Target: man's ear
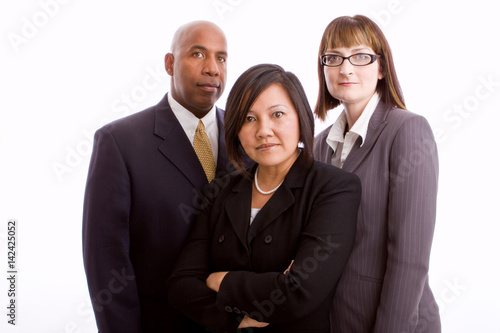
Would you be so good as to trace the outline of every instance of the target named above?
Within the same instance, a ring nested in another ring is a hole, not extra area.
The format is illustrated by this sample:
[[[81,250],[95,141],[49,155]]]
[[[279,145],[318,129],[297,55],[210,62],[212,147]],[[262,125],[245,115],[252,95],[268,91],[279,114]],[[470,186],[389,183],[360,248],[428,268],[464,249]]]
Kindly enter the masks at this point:
[[[174,57],[172,53],[167,53],[165,56],[165,68],[168,75],[173,76],[173,71]]]

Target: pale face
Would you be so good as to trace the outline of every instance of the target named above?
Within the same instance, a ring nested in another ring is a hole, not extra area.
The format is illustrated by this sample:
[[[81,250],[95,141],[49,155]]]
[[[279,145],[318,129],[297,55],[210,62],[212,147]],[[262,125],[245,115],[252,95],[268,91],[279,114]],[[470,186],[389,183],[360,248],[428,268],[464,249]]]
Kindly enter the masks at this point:
[[[298,154],[298,145],[300,134],[300,129],[298,115],[288,95],[283,87],[278,84],[272,84],[259,95],[247,114],[246,119],[238,135],[243,148],[250,158],[259,164],[260,169],[264,167],[288,168],[293,164]]]
[[[383,78],[380,68],[379,59],[373,63],[365,66],[354,66],[346,58],[341,66],[335,67],[330,67],[324,66],[324,72],[327,88],[330,94],[335,98],[341,101],[346,108],[353,108],[363,110],[375,92],[378,81]],[[337,54],[341,56],[347,57],[354,54],[363,53],[376,54],[371,48],[364,45],[360,45],[347,48],[341,48],[329,49],[324,53]]]

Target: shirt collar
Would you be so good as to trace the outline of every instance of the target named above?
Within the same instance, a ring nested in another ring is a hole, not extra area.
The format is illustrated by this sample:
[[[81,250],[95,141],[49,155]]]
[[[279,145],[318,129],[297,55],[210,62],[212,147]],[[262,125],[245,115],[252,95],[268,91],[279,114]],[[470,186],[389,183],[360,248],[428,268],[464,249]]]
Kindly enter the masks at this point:
[[[361,146],[362,146],[365,140],[368,129],[369,122],[380,100],[380,98],[377,92],[374,94],[358,119],[355,123],[350,130],[351,131],[357,134],[361,137],[362,141]]]
[[[379,94],[375,92],[358,119],[349,131],[355,133],[360,136],[362,141],[360,146],[362,146],[366,138],[366,136],[370,119],[374,112],[380,100]],[[327,142],[332,148],[335,152],[337,146],[339,142],[344,142],[344,133],[346,132],[347,120],[345,109],[339,116],[332,126],[326,140]]]
[[[169,92],[168,94],[168,101],[171,108],[174,114],[180,123],[183,128],[185,132],[190,133],[195,131],[198,125],[200,119],[198,118],[191,112],[184,107],[173,98]],[[206,132],[210,132],[216,126],[216,109],[215,104],[212,108],[201,120],[203,122]]]

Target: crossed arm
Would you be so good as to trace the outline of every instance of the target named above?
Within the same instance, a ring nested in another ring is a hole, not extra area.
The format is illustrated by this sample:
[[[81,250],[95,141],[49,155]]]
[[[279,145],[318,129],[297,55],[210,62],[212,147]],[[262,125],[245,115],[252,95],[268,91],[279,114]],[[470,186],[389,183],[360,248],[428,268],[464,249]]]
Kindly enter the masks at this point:
[[[317,197],[300,237],[300,241],[291,266],[284,272],[266,272],[258,273],[246,270],[227,271],[214,273],[210,271],[210,246],[212,240],[209,211],[200,213],[188,241],[168,282],[168,293],[170,303],[194,320],[215,332],[230,332],[242,327],[262,327],[268,323],[283,323],[292,321],[312,313],[332,292],[349,256],[354,240],[357,213],[360,199],[360,185],[357,179],[349,178],[342,184],[337,183],[324,186]],[[255,316],[261,309],[257,306],[265,302],[269,302],[275,295],[279,301],[271,312]],[[240,309],[239,313],[225,311],[226,308]],[[314,270],[310,270],[310,265],[314,260]]]

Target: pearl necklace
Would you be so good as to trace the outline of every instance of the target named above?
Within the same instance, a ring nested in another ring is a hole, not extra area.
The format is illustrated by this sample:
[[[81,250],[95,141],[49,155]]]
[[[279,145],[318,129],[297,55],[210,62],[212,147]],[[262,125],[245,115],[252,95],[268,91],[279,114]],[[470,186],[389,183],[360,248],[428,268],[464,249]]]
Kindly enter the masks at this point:
[[[257,167],[255,172],[254,177],[255,186],[258,192],[264,195],[267,195],[272,193],[276,191],[282,184],[284,180],[284,179],[282,180],[278,186],[273,189],[269,191],[262,191],[259,186],[258,183],[257,177],[258,171],[258,167]]]

